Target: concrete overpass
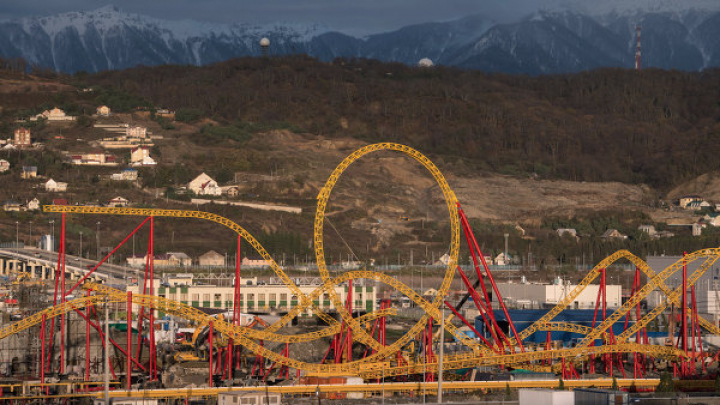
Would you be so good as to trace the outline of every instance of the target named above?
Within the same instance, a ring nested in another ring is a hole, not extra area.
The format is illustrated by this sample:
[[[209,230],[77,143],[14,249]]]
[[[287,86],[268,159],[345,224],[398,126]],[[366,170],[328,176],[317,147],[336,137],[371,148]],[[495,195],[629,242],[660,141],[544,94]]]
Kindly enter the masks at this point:
[[[22,271],[29,274],[31,278],[40,279],[54,279],[58,260],[58,253],[39,249],[25,247],[27,248],[6,248],[0,249],[0,276],[11,276]],[[144,270],[104,263],[88,278],[94,281],[115,284],[127,284],[127,278],[135,278],[139,280],[144,277]],[[72,280],[78,279],[89,273],[97,263],[96,261],[66,254],[65,266],[66,277]]]

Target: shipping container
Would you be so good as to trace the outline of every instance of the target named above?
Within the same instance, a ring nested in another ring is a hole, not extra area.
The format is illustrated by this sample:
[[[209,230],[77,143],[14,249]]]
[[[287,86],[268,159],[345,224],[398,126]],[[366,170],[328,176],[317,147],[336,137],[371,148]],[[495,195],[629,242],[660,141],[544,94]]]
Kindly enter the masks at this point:
[[[281,405],[281,394],[276,392],[254,391],[249,392],[218,392],[218,405]]]
[[[110,404],[113,405],[158,405],[158,399],[138,398],[110,398]],[[105,399],[94,399],[93,405],[105,405]]]
[[[575,405],[629,405],[629,393],[622,391],[617,391],[605,389],[587,388],[575,388]]]
[[[519,390],[519,405],[574,405],[575,403],[573,391],[568,391],[544,389],[537,389],[523,388]]]

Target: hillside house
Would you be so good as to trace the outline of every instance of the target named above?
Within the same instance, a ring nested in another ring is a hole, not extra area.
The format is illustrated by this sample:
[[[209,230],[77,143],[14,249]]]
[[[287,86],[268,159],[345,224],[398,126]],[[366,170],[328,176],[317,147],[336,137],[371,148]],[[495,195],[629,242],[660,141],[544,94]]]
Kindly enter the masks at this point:
[[[175,120],[175,112],[167,109],[157,109],[155,113],[155,115],[161,118],[173,121]]]
[[[107,205],[110,207],[126,207],[129,205],[129,201],[121,196],[118,196],[114,198],[110,200],[109,200]]]
[[[67,199],[53,199],[52,204],[55,205],[69,205],[69,204]]]
[[[702,218],[703,222],[707,224],[715,227],[720,226],[720,213],[715,212],[717,213],[709,213],[707,214]]]
[[[693,201],[689,203],[685,206],[685,209],[690,210],[695,210],[695,211],[699,210],[712,208],[712,204],[706,201],[702,200],[700,201]]]
[[[91,152],[93,153],[75,154],[70,155],[70,159],[72,164],[79,165],[87,165],[114,166],[118,164],[115,156],[103,153],[104,152]]]
[[[46,110],[42,112],[42,113],[30,118],[31,121],[35,121],[39,119],[45,119],[48,121],[52,122],[67,121],[71,121],[75,120],[75,117],[66,115],[64,111],[56,107],[51,110]]]
[[[699,223],[693,223],[691,226],[692,237],[693,236],[701,236],[702,232],[703,224]]]
[[[161,261],[165,260],[168,266],[173,266],[188,267],[192,266],[192,259],[186,254],[182,252],[168,252],[164,255],[158,255]],[[157,258],[155,262],[157,264]]]
[[[18,149],[15,146],[10,143],[6,143],[2,148],[3,151],[12,151]]]
[[[147,129],[146,127],[138,126],[128,126],[126,130],[126,136],[129,138],[146,138],[147,136]]]
[[[13,142],[14,146],[18,148],[28,148],[32,146],[31,137],[31,132],[29,128],[18,128],[14,131],[14,135]]]
[[[702,202],[702,197],[698,195],[686,195],[679,198],[678,205],[679,207],[684,209],[688,209],[688,205],[694,202]]]
[[[4,211],[11,212],[18,212],[22,209],[20,203],[10,200],[8,200],[3,203],[3,207]]]
[[[577,238],[577,233],[576,229],[572,228],[558,228],[556,231],[558,235],[558,236],[562,237],[565,235],[569,235],[573,237]]]
[[[141,161],[133,163],[132,162],[132,166],[136,167],[141,166],[150,166],[155,165],[157,164],[155,160],[151,157],[144,157]]]
[[[111,179],[117,181],[136,181],[138,178],[138,171],[132,168],[128,168],[123,170],[119,173],[115,173],[111,175]]]
[[[241,261],[241,267],[256,268],[270,267],[272,263],[260,257],[254,257],[252,258],[248,257],[244,257]]]
[[[225,191],[228,197],[235,198],[239,196],[240,194],[240,189],[236,186],[229,186]]]
[[[0,159],[0,173],[5,172],[7,172],[10,168],[10,164],[7,160],[3,159]]]
[[[157,163],[150,157],[150,148],[147,146],[139,146],[131,149],[131,162],[133,166],[155,165]]]
[[[22,179],[27,179],[36,178],[37,176],[37,172],[38,170],[36,166],[23,166],[23,170],[21,175]]]
[[[49,179],[44,185],[46,191],[51,192],[63,192],[67,191],[67,188],[68,184],[63,182],[57,182],[52,179]]]
[[[513,264],[514,258],[509,254],[506,256],[504,252],[499,254],[495,257],[493,261],[495,265],[502,266]]]
[[[189,183],[188,184],[187,188],[191,191],[197,195],[202,195],[219,196],[223,193],[217,182],[209,176],[203,172]]]
[[[146,257],[137,255],[134,255],[126,257],[126,264],[131,267],[142,267],[145,265]]]
[[[167,252],[169,253],[153,255],[153,266],[158,267],[188,267],[192,266],[192,259],[187,254],[180,252]],[[143,256],[139,256],[130,256],[126,258],[126,263],[131,267],[140,267],[144,266],[147,260],[147,255]]]
[[[199,257],[199,265],[203,267],[221,267],[225,266],[225,256],[222,255],[212,250],[210,250],[204,254]]]
[[[656,230],[654,226],[655,225],[640,225],[638,228],[638,230],[650,236],[654,236],[656,234]]]
[[[607,229],[601,236],[602,239],[609,240],[624,240],[628,238],[627,236],[619,232],[618,230],[614,229]]]
[[[111,110],[108,106],[104,105],[102,105],[98,107],[97,106],[96,113],[99,116],[110,116],[111,114]]]
[[[36,198],[31,199],[33,200],[28,201],[26,205],[26,209],[29,211],[38,211],[40,208],[40,201]]]

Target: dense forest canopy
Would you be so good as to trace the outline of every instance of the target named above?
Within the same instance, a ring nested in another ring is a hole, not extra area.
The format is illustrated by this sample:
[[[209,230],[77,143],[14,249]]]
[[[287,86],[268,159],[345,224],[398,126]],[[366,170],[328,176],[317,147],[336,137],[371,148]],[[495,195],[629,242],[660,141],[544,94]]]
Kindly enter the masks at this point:
[[[469,170],[484,169],[508,174],[529,175],[584,181],[615,181],[649,184],[664,191],[686,179],[716,169],[720,140],[720,70],[691,73],[677,71],[604,69],[578,74],[535,77],[494,75],[443,67],[416,68],[367,60],[338,60],[326,64],[307,57],[279,58],[241,58],[205,67],[183,66],[146,67],[76,76],[74,80],[85,85],[111,85],[129,94],[138,94],[157,105],[181,111],[192,120],[201,114],[225,122],[282,122],[329,137],[351,136],[371,142],[390,141],[404,142],[431,154],[461,158]]]

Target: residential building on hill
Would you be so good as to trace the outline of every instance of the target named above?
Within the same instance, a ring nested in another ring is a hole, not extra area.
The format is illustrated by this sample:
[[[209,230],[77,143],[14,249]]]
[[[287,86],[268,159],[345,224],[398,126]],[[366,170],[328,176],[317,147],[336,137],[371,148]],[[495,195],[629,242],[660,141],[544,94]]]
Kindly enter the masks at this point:
[[[139,146],[131,149],[131,162],[133,166],[155,165],[156,163],[150,155],[150,148],[147,146]]]
[[[244,257],[241,261],[241,267],[256,268],[270,267],[271,263],[263,258],[257,257]]]
[[[134,181],[138,179],[138,173],[137,169],[129,168],[123,170],[119,173],[115,173],[111,175],[111,179],[117,181]]]
[[[39,114],[30,118],[31,121],[35,121],[39,119],[45,119],[50,122],[57,121],[71,121],[75,120],[75,116],[69,116],[62,110],[56,107],[51,110],[46,110]]]
[[[28,211],[38,211],[40,208],[40,202],[37,198],[33,198],[33,199],[27,202],[26,207]]]
[[[129,205],[129,201],[121,196],[118,196],[114,198],[110,200],[109,199],[108,206],[111,207],[126,207]]]
[[[601,237],[603,239],[609,240],[610,239],[618,239],[623,240],[628,238],[627,236],[619,232],[618,230],[614,229],[609,229],[605,231]]]
[[[146,127],[138,126],[128,126],[126,130],[126,136],[129,138],[146,138],[147,134],[147,129]]]
[[[202,195],[219,196],[222,194],[222,190],[219,186],[217,182],[205,173],[202,173],[190,182],[187,187],[188,189],[197,195]]]
[[[218,253],[213,250],[210,250],[204,254],[199,257],[199,265],[203,267],[221,267],[225,266],[225,256]]]
[[[23,170],[21,175],[22,179],[28,179],[37,177],[37,173],[38,169],[36,166],[23,166]]]
[[[67,191],[67,188],[68,184],[64,182],[57,182],[53,179],[49,179],[44,185],[46,191],[51,192],[63,192]]]
[[[102,106],[97,107],[96,111],[97,115],[102,116],[108,116],[111,114],[111,110],[108,106],[104,105],[100,105]]]
[[[32,146],[31,135],[31,129],[20,127],[22,128],[17,128],[14,132],[14,136],[13,143],[15,147],[20,148],[28,148]]]

